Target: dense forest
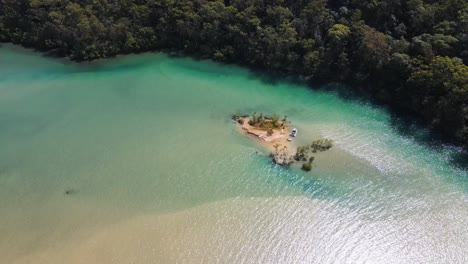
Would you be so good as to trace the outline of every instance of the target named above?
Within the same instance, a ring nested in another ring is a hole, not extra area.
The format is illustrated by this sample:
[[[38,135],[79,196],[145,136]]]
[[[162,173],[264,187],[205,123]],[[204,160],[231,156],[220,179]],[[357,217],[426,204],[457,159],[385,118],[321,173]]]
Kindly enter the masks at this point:
[[[338,81],[365,92],[390,105],[419,115],[432,127],[468,146],[468,57],[468,1],[464,0],[224,0],[0,0],[0,41],[20,44],[79,60],[89,60],[111,56],[122,53],[169,49],[226,62],[233,62],[269,70],[305,76],[315,81]]]

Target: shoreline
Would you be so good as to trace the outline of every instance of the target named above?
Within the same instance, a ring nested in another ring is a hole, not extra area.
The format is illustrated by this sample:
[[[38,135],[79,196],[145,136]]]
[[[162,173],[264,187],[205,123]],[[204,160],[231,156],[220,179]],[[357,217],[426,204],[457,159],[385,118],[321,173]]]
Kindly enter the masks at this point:
[[[270,136],[267,135],[268,131],[264,129],[259,128],[249,125],[250,118],[242,118],[244,124],[241,125],[241,129],[250,135],[256,137],[259,141],[264,143],[270,150],[274,150],[273,143],[286,145],[287,146],[293,146],[292,141],[287,140],[291,138],[290,133],[288,126],[284,126],[283,131],[275,129],[273,130],[273,134]]]
[[[250,137],[253,138],[263,146],[269,153],[272,158],[274,163],[281,165],[289,165],[293,163],[293,156],[295,155],[297,146],[294,143],[291,136],[290,137],[291,132],[289,129],[288,123],[285,121],[281,121],[279,127],[270,130],[270,136],[268,133],[268,129],[258,127],[250,125],[250,117],[241,117],[235,120],[240,132],[243,132]]]
[[[115,59],[122,56],[143,55],[146,53],[162,53],[174,57],[189,57],[196,60],[209,60],[222,65],[232,65],[238,67],[244,67],[260,75],[265,75],[269,77],[293,83],[298,83],[312,89],[319,89],[328,90],[335,84],[343,85],[352,88],[351,90],[347,89],[344,94],[340,89],[338,92],[344,99],[349,99],[350,96],[370,103],[376,106],[388,109],[392,115],[404,121],[399,121],[400,126],[407,128],[409,123],[416,123],[418,130],[428,130],[430,139],[436,141],[437,146],[441,145],[448,144],[460,149],[464,152],[468,152],[468,143],[456,135],[443,130],[438,127],[434,127],[421,113],[406,106],[401,106],[394,103],[390,100],[374,94],[365,87],[358,88],[352,81],[348,80],[325,79],[322,77],[315,77],[298,73],[272,69],[239,61],[226,61],[218,60],[209,55],[193,52],[189,52],[175,48],[159,48],[144,50],[137,50],[130,52],[120,52],[98,58],[94,58],[78,59],[69,55],[54,53],[54,50],[46,48],[41,48],[23,43],[14,42],[10,40],[4,40],[0,42],[0,47],[4,46],[9,47],[20,47],[25,50],[29,50],[34,53],[40,53],[45,57],[60,60],[67,63],[74,64],[89,63],[97,61],[103,61]],[[421,139],[421,142],[427,143],[427,139]],[[335,87],[330,90],[336,91]]]
[[[246,135],[253,136],[266,149],[270,151],[269,155],[272,159],[273,163],[283,166],[289,166],[297,162],[303,163],[301,169],[305,171],[312,171],[314,158],[318,153],[326,151],[333,147],[333,140],[324,138],[315,140],[309,145],[299,146],[292,142],[297,135],[297,129],[295,128],[290,131],[288,125],[292,123],[286,121],[287,115],[280,122],[278,115],[274,114],[272,117],[264,116],[262,112],[258,118],[255,113],[250,117],[244,114],[243,116],[233,115],[232,119],[237,123],[240,132],[245,132]]]

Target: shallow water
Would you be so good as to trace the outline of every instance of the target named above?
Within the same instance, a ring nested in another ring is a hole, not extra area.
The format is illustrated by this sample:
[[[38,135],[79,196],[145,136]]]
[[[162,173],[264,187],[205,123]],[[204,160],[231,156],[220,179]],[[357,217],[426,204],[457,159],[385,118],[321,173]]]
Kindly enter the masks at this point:
[[[106,61],[78,64],[44,57],[36,53],[7,45],[0,49],[0,221],[0,259],[5,263],[200,263],[204,262],[241,263],[468,263],[468,212],[466,155],[458,149],[435,140],[424,130],[396,119],[385,110],[362,100],[341,96],[342,89],[311,89],[284,81],[267,80],[243,68],[184,58],[171,58],[162,54],[147,54],[121,57]],[[255,112],[286,114],[299,130],[298,144],[302,144],[321,137],[333,138],[337,145],[330,151],[317,156],[313,171],[305,174],[296,168],[286,169],[272,165],[262,149],[250,139],[239,134],[230,118],[231,113],[250,113]]]

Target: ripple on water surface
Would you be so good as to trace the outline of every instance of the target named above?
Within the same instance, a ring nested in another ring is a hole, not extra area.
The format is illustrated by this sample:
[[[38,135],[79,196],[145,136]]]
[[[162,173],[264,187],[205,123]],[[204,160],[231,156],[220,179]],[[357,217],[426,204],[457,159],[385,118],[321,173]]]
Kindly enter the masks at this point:
[[[385,110],[356,99],[344,97],[334,90],[312,90],[296,84],[273,80],[266,82],[245,69],[183,58],[176,59],[160,54],[129,56],[97,63],[77,64],[42,57],[36,54],[3,47],[0,51],[0,96],[0,205],[0,252],[7,263],[127,263],[131,262],[322,263],[466,263],[468,254],[468,208],[465,188],[467,175],[463,152],[451,146],[434,146],[418,139],[425,130],[412,126],[403,133]],[[298,144],[306,144],[319,137],[334,138],[335,148],[317,156],[313,171],[305,174],[296,168],[286,169],[272,165],[260,147],[238,133],[229,116],[233,113],[255,112],[286,114],[299,130]]]

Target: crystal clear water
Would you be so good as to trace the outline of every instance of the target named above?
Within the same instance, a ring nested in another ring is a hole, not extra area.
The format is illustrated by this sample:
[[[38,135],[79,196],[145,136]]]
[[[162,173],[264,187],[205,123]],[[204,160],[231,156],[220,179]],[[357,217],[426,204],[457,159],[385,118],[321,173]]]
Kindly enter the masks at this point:
[[[144,54],[91,63],[77,64],[50,58],[6,44],[0,51],[0,257],[1,263],[373,263],[468,263],[468,234],[467,155],[457,148],[434,141],[426,131],[392,116],[383,108],[343,95],[343,88],[309,89],[302,85],[268,78],[241,68],[185,58],[171,58],[162,54]],[[333,138],[336,144],[333,149],[316,157],[314,169],[308,174],[295,168],[285,169],[272,165],[263,149],[250,139],[238,133],[229,116],[233,113],[250,113],[255,112],[286,114],[299,130],[298,144],[306,143],[321,137]]]

